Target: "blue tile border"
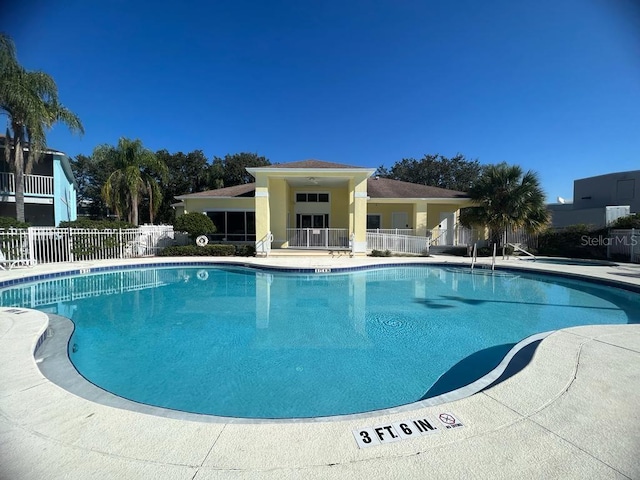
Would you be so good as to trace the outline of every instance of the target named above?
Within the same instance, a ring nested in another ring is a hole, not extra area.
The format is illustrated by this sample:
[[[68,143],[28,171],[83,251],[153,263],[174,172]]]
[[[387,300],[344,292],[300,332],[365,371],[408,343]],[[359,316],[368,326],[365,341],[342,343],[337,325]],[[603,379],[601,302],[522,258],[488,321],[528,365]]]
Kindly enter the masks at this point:
[[[127,265],[114,265],[101,267],[73,268],[69,270],[0,281],[0,290],[17,285],[62,277],[85,275],[115,271],[123,271],[139,269],[189,267],[221,267],[230,266],[246,268],[261,271],[272,272],[322,275],[398,267],[443,267],[454,268],[475,273],[489,274],[490,270],[483,265],[472,271],[469,264],[444,262],[417,263],[413,262],[400,262],[364,265],[349,267],[323,267],[321,272],[316,271],[316,267],[312,268],[301,268],[260,265],[239,261],[222,262],[216,261],[193,261],[189,262],[161,262],[135,263]],[[496,266],[495,271],[514,273],[520,274],[525,273],[546,277],[558,277],[617,288],[640,294],[640,286],[625,282],[588,276],[577,273],[532,269],[522,266]]]

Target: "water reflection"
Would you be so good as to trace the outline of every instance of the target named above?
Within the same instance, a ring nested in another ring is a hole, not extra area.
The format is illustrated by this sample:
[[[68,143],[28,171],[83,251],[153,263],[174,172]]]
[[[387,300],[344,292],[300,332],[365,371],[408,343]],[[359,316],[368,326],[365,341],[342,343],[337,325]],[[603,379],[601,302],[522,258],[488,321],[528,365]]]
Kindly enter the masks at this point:
[[[639,297],[631,293],[549,277],[530,278],[525,275],[473,273],[463,270],[421,266],[401,268],[383,268],[344,274],[286,274],[233,267],[217,268],[159,268],[57,278],[1,291],[1,305],[30,307],[71,317],[76,325],[72,343],[77,349],[69,354],[80,373],[104,388],[133,400],[183,410],[224,415],[271,417],[332,415],[390,407],[419,400],[428,392],[442,390],[431,388],[443,374],[470,357],[475,368],[455,368],[456,386],[475,379],[478,370],[494,367],[504,353],[497,345],[511,345],[532,334],[573,325],[640,322]],[[493,357],[478,366],[477,358]],[[476,352],[492,353],[479,357]]]

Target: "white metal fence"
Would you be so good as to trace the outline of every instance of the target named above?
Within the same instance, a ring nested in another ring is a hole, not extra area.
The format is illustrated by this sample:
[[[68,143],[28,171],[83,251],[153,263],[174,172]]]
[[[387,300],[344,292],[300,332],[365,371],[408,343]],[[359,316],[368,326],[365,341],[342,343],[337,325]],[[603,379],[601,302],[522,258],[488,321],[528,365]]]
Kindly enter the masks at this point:
[[[349,249],[350,245],[348,231],[347,229],[325,228],[299,228],[295,229],[287,229],[287,233],[289,248],[322,249]]]
[[[31,265],[47,263],[142,257],[155,255],[164,248],[171,245],[185,243],[184,235],[173,231],[173,226],[155,226],[151,225],[128,229],[107,230],[45,227],[31,227],[27,229],[0,229],[0,258],[3,262],[10,265],[18,264]]]
[[[76,277],[63,277],[46,280],[36,285],[27,286],[10,289],[3,293],[3,306],[26,306],[32,308],[36,308],[44,305],[109,294],[134,291],[166,285],[166,281],[161,278],[160,271],[156,269],[114,272],[103,275]]]
[[[607,258],[620,257],[633,263],[640,263],[640,230],[636,229],[616,229],[609,232],[609,237],[600,239],[601,238],[595,239],[597,242],[606,243],[607,249]]]
[[[366,238],[367,240],[367,250],[389,251],[393,253],[408,254],[425,255],[429,253],[429,238],[409,235],[401,235],[371,232],[367,232]]]
[[[430,238],[430,246],[464,246],[471,245],[476,241],[475,236],[475,231],[457,224],[454,228],[448,229],[439,228],[427,231]]]
[[[367,233],[381,233],[386,234],[407,235],[415,235],[416,233],[414,229],[400,228],[397,228],[393,229],[367,229]]]

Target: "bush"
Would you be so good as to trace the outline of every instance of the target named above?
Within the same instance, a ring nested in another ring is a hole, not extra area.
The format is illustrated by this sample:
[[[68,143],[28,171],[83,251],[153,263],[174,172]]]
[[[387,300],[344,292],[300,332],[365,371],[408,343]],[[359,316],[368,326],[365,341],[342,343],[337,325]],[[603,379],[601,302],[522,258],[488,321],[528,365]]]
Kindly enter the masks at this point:
[[[477,248],[477,257],[493,257],[493,245],[487,246]],[[514,251],[513,247],[507,245],[505,248],[505,254],[509,256],[513,255]],[[503,249],[501,245],[496,248],[496,256],[502,256]]]
[[[464,257],[469,255],[468,248],[467,246],[451,246],[453,247],[447,248],[442,250],[442,253],[447,255],[458,256]]]
[[[10,217],[0,217],[0,229],[17,228],[27,228],[31,226],[30,224],[25,222],[21,222],[14,218]]]
[[[159,253],[159,256],[234,256],[236,249],[234,245],[228,244],[211,244],[202,247],[194,245],[180,246],[171,246],[166,248]]]
[[[640,213],[634,213],[636,214],[625,216],[626,217],[621,217],[617,219],[610,224],[610,228],[617,229],[640,229]]]
[[[372,250],[371,255],[373,257],[389,257],[392,255],[390,251],[388,250],[383,251],[377,250],[373,249],[375,250]]]
[[[551,231],[541,234],[538,239],[538,251],[540,255],[565,257],[572,258],[595,259],[606,259],[607,255],[607,250],[605,245],[591,245],[585,240],[589,238],[608,235],[607,229],[594,229],[588,225],[580,224],[576,224],[559,231]]]
[[[190,212],[176,218],[174,225],[174,230],[177,231],[187,232],[191,239],[195,241],[196,238],[201,235],[211,234],[216,232],[216,228],[211,219],[207,215],[197,212]]]
[[[113,229],[123,229],[136,228],[133,224],[124,221],[106,220],[93,220],[86,218],[82,218],[72,221],[66,221],[60,222],[59,227],[62,228],[69,228],[92,229],[102,230]]]
[[[254,245],[250,245],[244,244],[246,245],[235,245],[235,256],[244,256],[246,257],[255,256],[256,251]]]

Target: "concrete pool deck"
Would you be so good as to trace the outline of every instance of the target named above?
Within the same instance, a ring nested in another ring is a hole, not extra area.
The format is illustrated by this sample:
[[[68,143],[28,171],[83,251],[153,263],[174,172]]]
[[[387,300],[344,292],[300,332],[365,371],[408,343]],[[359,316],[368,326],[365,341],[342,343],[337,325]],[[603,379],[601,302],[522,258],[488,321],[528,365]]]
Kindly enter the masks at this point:
[[[542,341],[528,366],[504,382],[465,399],[412,411],[331,421],[307,421],[268,423],[202,422],[176,419],[119,409],[85,400],[49,381],[38,369],[33,353],[38,337],[46,330],[47,316],[39,311],[12,312],[0,308],[0,479],[81,479],[145,478],[162,479],[405,478],[640,478],[640,325],[574,327],[553,333]],[[359,449],[352,432],[367,427],[382,427],[418,418],[437,419],[442,414],[453,414],[464,426],[447,430],[444,423],[438,424],[440,433]],[[226,261],[298,268],[334,268],[387,263],[468,263],[468,259],[440,256],[425,258],[351,258],[335,257],[230,258]],[[513,259],[498,261],[498,266],[576,274],[640,286],[640,265],[598,266],[577,266],[538,264]],[[48,265],[0,272],[0,281],[62,271],[133,263],[129,260]],[[169,259],[135,259],[135,264],[152,263]],[[221,258],[183,259],[225,261]]]

